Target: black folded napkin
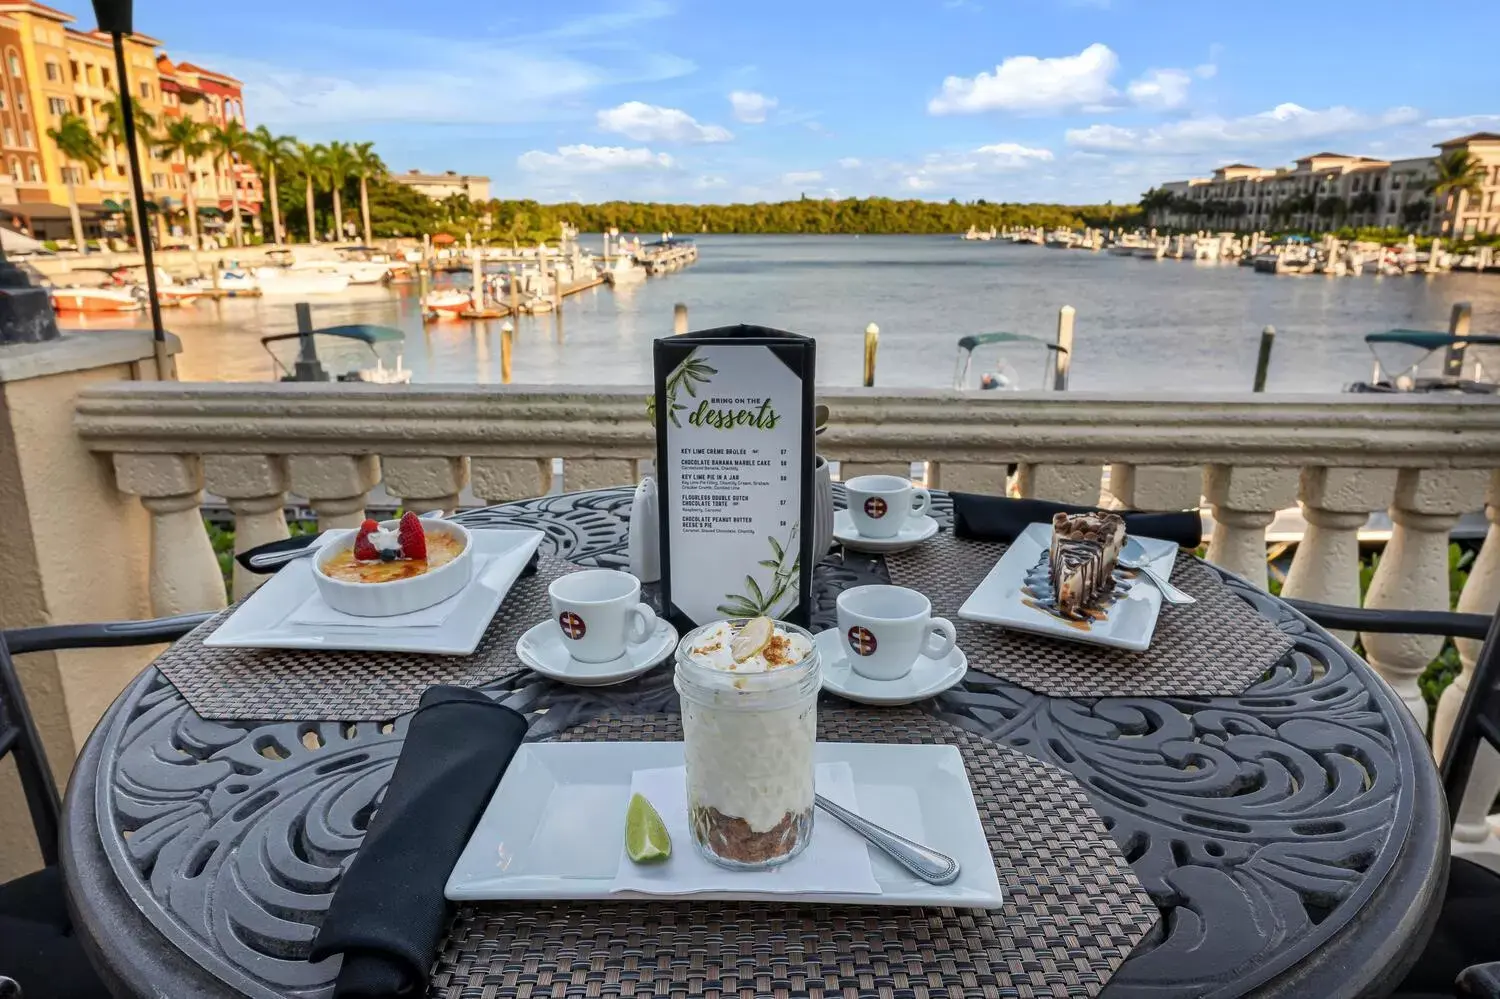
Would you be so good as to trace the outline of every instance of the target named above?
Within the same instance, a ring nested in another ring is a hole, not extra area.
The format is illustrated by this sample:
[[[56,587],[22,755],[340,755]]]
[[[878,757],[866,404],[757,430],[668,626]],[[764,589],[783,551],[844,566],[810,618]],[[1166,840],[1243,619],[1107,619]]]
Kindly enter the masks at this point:
[[[443,685],[430,687],[421,698],[384,797],[351,864],[341,879],[310,955],[314,961],[342,953],[345,958],[334,989],[335,999],[366,999],[423,995],[449,914],[443,886],[490,797],[525,735],[527,724],[522,715],[469,688]]]
[[[1060,512],[1073,514],[1096,511],[1097,508],[1030,499],[1016,499],[974,494],[952,493],[955,536],[974,540],[1013,541],[1032,523],[1050,523],[1054,514]],[[1118,511],[1123,516],[1128,534],[1171,541],[1184,548],[1197,548],[1202,542],[1202,525],[1199,513],[1195,510],[1163,513]]]

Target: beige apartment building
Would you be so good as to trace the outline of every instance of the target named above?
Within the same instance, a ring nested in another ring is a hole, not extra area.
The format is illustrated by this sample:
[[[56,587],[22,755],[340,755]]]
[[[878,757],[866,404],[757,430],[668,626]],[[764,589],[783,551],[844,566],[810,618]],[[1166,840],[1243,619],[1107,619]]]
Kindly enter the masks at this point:
[[[1251,231],[1280,227],[1314,230],[1341,226],[1404,227],[1447,237],[1500,233],[1500,133],[1475,133],[1436,144],[1441,156],[1456,150],[1466,151],[1484,167],[1482,190],[1477,198],[1464,193],[1449,199],[1434,199],[1426,189],[1437,174],[1437,156],[1389,161],[1323,151],[1297,160],[1292,168],[1267,169],[1239,163],[1216,169],[1211,177],[1169,182],[1160,187],[1178,199],[1204,207],[1188,211],[1181,203],[1149,212],[1152,226],[1186,228],[1207,225],[1211,228]]]
[[[460,194],[465,195],[473,202],[490,200],[489,186],[490,177],[475,175],[460,175],[453,171],[436,174],[422,173],[416,169],[405,173],[391,175],[390,180],[408,186],[433,199],[440,201],[450,196]]]

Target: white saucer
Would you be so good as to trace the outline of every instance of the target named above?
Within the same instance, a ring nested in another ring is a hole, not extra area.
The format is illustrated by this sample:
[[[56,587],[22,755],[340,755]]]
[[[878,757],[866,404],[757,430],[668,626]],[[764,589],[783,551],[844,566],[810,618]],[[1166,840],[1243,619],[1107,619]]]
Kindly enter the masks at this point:
[[[859,534],[852,517],[846,509],[835,512],[834,539],[850,550],[879,554],[900,552],[916,546],[934,536],[939,530],[939,523],[930,516],[920,515],[909,518],[897,535],[889,538],[870,538]]]
[[[939,660],[920,655],[909,674],[897,680],[872,680],[853,672],[839,630],[835,628],[816,634],[815,642],[821,654],[822,688],[851,701],[878,706],[899,706],[927,699],[951,688],[963,679],[967,671],[967,656],[957,647]]]
[[[565,647],[563,638],[555,621],[548,619],[532,627],[517,640],[516,653],[523,664],[541,674],[557,681],[580,686],[603,686],[626,682],[654,668],[675,650],[678,640],[677,632],[668,622],[658,619],[656,627],[644,642],[627,646],[626,652],[617,659],[603,663],[585,663],[574,659]]]

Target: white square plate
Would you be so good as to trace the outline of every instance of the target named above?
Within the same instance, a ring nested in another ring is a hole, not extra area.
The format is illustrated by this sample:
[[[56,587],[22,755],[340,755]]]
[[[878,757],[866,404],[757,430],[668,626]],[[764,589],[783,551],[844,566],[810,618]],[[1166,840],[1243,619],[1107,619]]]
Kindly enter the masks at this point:
[[[1039,523],[1028,526],[964,603],[958,613],[959,618],[998,625],[1072,641],[1116,647],[1132,651],[1145,651],[1149,646],[1162,602],[1161,594],[1148,580],[1138,579],[1107,611],[1104,619],[1087,624],[1067,621],[1033,605],[1023,590],[1026,576],[1050,548],[1052,529],[1050,524]],[[1172,542],[1136,536],[1156,571],[1169,579],[1178,548]]]
[[[590,743],[528,743],[519,749],[447,882],[445,894],[451,900],[663,898],[611,890],[618,868],[633,771],[683,766],[682,742]],[[921,881],[874,847],[866,847],[881,894],[717,892],[693,893],[692,899],[768,899],[829,904],[998,907],[1003,899],[993,859],[960,754],[951,746],[817,743],[818,763],[846,762],[852,770],[859,812],[877,823],[957,858],[962,874],[951,886],[934,886]],[[839,820],[818,811],[813,827]],[[692,843],[674,841],[672,850],[693,850]]]
[[[301,624],[291,619],[307,601],[320,599],[313,576],[312,556],[292,561],[271,577],[204,641],[205,646],[229,647],[411,652],[447,655],[471,655],[505,596],[544,538],[539,530],[472,530],[476,556],[484,561],[467,587],[451,599],[457,604],[439,625],[394,627],[362,622],[359,617],[347,616],[347,624]]]

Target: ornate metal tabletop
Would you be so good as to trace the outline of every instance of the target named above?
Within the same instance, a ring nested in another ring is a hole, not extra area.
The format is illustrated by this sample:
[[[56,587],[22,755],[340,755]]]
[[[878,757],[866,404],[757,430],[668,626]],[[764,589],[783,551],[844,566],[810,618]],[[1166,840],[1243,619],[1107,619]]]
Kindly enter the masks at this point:
[[[1164,917],[1106,986],[1112,997],[1377,994],[1400,976],[1407,954],[1422,943],[1438,903],[1446,856],[1446,818],[1429,752],[1408,713],[1358,657],[1285,604],[1235,577],[1225,583],[1294,639],[1293,650],[1240,697],[1063,699],[1045,697],[976,672],[923,708],[944,721],[1065,768],[1077,777]],[[123,692],[91,737],[69,783],[63,863],[83,939],[115,990],[123,995],[327,996],[333,970],[304,959],[338,877],[358,844],[400,750],[406,722],[220,722],[201,719],[158,672],[149,668]],[[631,491],[621,489],[548,497],[466,514],[471,526],[535,526],[547,534],[546,549],[578,563],[623,568]],[[670,671],[661,669],[623,688],[565,688],[523,670],[486,688],[534,719],[530,738],[544,738],[610,710],[675,711]],[[849,554],[818,566],[816,625],[832,623],[834,597],[843,586],[885,578],[882,562]],[[933,496],[939,520],[952,518],[945,496]]]

